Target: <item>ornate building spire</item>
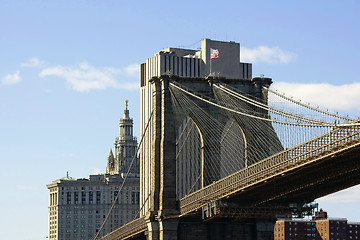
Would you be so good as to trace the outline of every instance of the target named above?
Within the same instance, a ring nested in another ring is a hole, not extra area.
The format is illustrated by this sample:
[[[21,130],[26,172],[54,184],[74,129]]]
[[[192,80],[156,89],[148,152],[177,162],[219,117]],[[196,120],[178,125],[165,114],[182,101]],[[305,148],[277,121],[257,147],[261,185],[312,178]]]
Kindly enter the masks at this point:
[[[107,166],[106,173],[109,174],[114,174],[115,171],[116,173],[116,164],[115,159],[111,148],[110,150],[107,161]]]
[[[119,128],[120,126],[120,133],[119,137],[115,140],[115,157],[113,154],[111,149],[108,158],[108,163],[106,171],[107,174],[113,174],[126,173],[131,163],[133,158],[136,153],[137,145],[137,139],[133,135],[133,119],[131,119],[129,115],[128,104],[128,99],[125,102],[125,108],[123,118],[120,119]],[[139,166],[138,159],[137,157],[134,165],[131,172],[134,173],[139,173]]]
[[[130,119],[129,116],[128,104],[128,100],[125,100],[126,108],[125,107],[124,113],[123,120],[127,120]]]
[[[126,106],[123,117],[120,121],[119,125],[120,127],[120,134],[119,139],[122,140],[133,140],[133,121],[129,116],[128,104],[128,100],[125,101]]]

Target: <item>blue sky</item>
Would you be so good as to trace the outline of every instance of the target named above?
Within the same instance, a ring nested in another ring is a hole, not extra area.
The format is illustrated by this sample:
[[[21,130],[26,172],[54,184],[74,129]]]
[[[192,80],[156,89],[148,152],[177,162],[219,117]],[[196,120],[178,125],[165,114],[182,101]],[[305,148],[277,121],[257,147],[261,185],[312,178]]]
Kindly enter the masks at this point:
[[[253,76],[265,75],[274,79],[273,87],[301,99],[356,117],[360,116],[360,81],[358,72],[360,64],[360,5],[358,1],[220,1],[119,1],[81,0],[75,1],[15,0],[0,0],[0,154],[1,168],[0,173],[1,199],[0,239],[46,239],[48,226],[47,219],[48,191],[46,187],[51,181],[65,176],[67,170],[72,177],[81,178],[93,173],[104,172],[107,155],[118,134],[118,122],[123,113],[125,99],[129,100],[130,115],[134,118],[136,135],[139,136],[139,72],[137,66],[158,51],[167,47],[184,47],[196,49],[204,38],[241,42],[241,60],[253,62]],[[319,200],[321,206],[333,217],[345,217],[353,221],[360,221],[360,188],[356,187]]]

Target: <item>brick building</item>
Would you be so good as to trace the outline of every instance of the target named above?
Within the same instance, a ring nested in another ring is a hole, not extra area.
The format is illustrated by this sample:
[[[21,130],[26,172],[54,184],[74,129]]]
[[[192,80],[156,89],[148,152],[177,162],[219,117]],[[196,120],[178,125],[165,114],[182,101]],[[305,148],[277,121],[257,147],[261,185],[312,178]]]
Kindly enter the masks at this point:
[[[274,240],[353,240],[360,239],[360,223],[348,222],[346,218],[328,218],[325,211],[320,210],[319,212],[316,212],[314,217],[310,220],[303,220],[281,219],[276,222],[274,229]]]

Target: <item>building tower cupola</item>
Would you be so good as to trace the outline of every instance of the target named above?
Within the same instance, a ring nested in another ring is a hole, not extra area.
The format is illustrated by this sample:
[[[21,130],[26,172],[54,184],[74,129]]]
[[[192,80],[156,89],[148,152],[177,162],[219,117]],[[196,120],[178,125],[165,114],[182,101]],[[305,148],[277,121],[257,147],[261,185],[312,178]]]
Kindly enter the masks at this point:
[[[120,124],[119,122],[120,128],[120,133],[119,140],[124,140],[122,141],[129,140],[133,140],[133,118],[132,120],[129,116],[128,104],[128,100],[126,100],[125,103],[126,103],[126,107],[124,111],[124,115],[122,119],[120,119]]]
[[[139,166],[138,162],[139,162],[138,158],[136,157],[137,141],[136,137],[133,136],[133,119],[129,115],[128,104],[128,100],[126,100],[125,103],[126,104],[124,112],[123,118],[121,118],[119,123],[120,131],[120,135],[116,138],[115,143],[114,166],[114,171],[109,171],[106,173],[115,174],[126,173],[135,155],[136,160],[131,170],[131,173],[139,173]]]

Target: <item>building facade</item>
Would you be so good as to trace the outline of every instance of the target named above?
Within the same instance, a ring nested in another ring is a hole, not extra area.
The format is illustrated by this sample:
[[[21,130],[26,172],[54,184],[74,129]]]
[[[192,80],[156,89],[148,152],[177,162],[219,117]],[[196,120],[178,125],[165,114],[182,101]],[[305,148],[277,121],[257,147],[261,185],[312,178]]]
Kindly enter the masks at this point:
[[[201,50],[173,48],[167,48],[156,53],[153,57],[146,59],[145,63],[141,64],[140,93],[141,108],[140,115],[140,131],[144,138],[144,145],[140,149],[140,173],[141,177],[140,182],[140,204],[144,206],[141,214],[143,217],[150,208],[151,203],[149,199],[151,188],[150,183],[152,179],[150,161],[152,154],[152,132],[153,134],[152,124],[148,123],[152,121],[153,107],[153,95],[155,90],[149,80],[155,77],[159,77],[163,75],[169,75],[192,78],[204,78],[210,76],[224,77],[230,79],[234,79],[248,81],[252,80],[252,65],[249,63],[240,63],[240,44],[233,42],[224,42],[205,39],[201,43]],[[218,51],[218,56],[211,55],[214,49]]]
[[[317,238],[316,223],[310,220],[306,221],[307,220],[289,220],[285,219],[283,220],[278,220],[275,225],[274,228],[274,240],[283,240],[287,239],[300,240],[316,240],[320,238]]]
[[[56,240],[92,240],[100,230],[105,219],[107,220],[100,233],[99,236],[103,236],[121,226],[131,221],[138,215],[139,207],[139,160],[136,155],[137,141],[133,134],[133,121],[129,116],[129,112],[126,101],[126,108],[124,112],[124,116],[120,121],[120,134],[115,143],[115,157],[111,149],[108,157],[106,170],[106,174],[90,175],[88,179],[75,179],[68,176],[54,181],[46,187],[49,189],[49,227],[48,238]],[[124,178],[133,159],[134,163],[126,181],[121,191],[119,191],[124,181]],[[107,216],[114,203],[114,207],[107,219]]]
[[[296,220],[286,219],[278,220],[275,225],[274,230],[274,240],[349,240],[360,239],[360,223],[348,222],[346,218],[328,218],[326,212],[320,210],[320,212],[316,212],[312,220]]]

